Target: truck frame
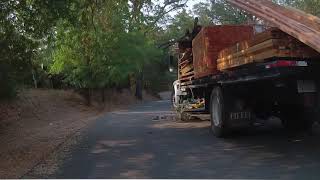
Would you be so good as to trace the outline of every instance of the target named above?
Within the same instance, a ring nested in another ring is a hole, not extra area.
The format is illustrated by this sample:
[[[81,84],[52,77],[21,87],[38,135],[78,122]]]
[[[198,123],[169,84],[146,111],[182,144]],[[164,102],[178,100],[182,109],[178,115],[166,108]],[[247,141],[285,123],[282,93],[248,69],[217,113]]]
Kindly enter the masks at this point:
[[[174,84],[173,102],[174,106],[183,121],[188,117],[182,114],[188,113],[192,114],[200,112],[210,114],[211,129],[214,135],[218,137],[224,137],[233,129],[250,126],[254,124],[256,118],[267,119],[268,117],[275,116],[280,118],[283,125],[290,130],[307,130],[311,128],[317,116],[319,107],[318,104],[318,94],[320,71],[320,63],[311,59],[285,59],[271,58],[262,63],[254,63],[243,66],[237,67],[229,71],[185,82],[176,81]],[[183,106],[186,102],[191,102],[196,99],[205,99],[205,107],[199,111],[184,109]]]

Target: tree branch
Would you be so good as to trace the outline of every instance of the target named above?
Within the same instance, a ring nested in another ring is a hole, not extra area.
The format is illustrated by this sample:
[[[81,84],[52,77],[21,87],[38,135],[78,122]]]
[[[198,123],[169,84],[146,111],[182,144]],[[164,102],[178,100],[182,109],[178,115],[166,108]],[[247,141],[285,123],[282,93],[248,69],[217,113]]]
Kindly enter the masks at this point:
[[[154,20],[154,21],[149,24],[148,27],[149,27],[144,33],[145,35],[149,32],[154,29],[155,25],[167,14],[173,11],[186,6],[186,5],[189,0],[187,0],[183,3],[182,4],[178,4],[174,6],[170,9],[166,11],[166,8],[171,5],[177,3],[181,1],[179,0],[166,0],[164,6],[161,7],[159,12],[158,13],[158,14]]]

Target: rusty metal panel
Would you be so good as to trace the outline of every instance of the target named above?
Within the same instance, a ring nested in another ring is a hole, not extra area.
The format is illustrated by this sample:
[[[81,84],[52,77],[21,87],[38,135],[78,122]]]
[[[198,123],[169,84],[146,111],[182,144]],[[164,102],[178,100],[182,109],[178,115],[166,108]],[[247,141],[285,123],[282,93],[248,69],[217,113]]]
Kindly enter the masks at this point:
[[[250,39],[253,37],[253,27],[251,26],[239,25],[241,26],[226,25],[221,26],[216,26],[204,27],[194,40],[192,44],[193,48],[193,61],[195,74],[195,78],[199,78],[218,73],[217,66],[217,61],[219,52],[224,49],[233,45],[238,42]]]

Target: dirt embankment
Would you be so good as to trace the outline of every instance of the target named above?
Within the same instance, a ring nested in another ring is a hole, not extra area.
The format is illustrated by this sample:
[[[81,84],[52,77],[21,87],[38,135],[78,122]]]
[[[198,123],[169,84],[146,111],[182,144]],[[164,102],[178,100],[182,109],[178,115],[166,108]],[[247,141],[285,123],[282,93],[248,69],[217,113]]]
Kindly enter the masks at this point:
[[[52,152],[69,137],[80,131],[106,112],[119,109],[138,102],[131,94],[130,92],[125,90],[120,93],[115,91],[110,91],[106,92],[107,98],[104,106],[98,105],[90,107],[85,106],[83,98],[74,92],[59,90],[26,90],[21,92],[16,100],[9,102],[0,102],[0,178],[17,178],[21,177]],[[145,96],[150,100],[151,96]]]

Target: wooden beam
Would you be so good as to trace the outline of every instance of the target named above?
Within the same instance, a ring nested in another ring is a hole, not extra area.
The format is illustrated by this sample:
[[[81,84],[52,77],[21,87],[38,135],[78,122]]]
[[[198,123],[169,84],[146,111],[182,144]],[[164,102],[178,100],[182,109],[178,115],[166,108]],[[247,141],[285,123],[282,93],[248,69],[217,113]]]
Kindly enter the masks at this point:
[[[300,11],[293,10],[292,8],[287,8],[280,6],[275,5],[269,1],[263,0],[227,0],[227,2],[263,19],[270,22],[283,31],[291,35],[312,48],[320,52],[320,36],[319,25],[320,19],[314,16],[304,13]]]

